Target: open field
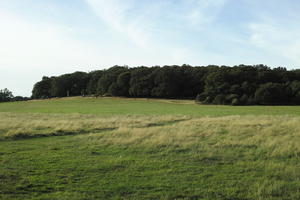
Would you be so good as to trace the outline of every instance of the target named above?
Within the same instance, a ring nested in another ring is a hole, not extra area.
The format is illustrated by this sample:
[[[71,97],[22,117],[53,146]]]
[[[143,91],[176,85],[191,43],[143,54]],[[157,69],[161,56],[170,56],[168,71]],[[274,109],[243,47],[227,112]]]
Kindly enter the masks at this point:
[[[300,107],[262,107],[256,106],[246,107],[212,106],[195,105],[192,101],[144,100],[106,98],[102,99],[74,98],[0,104],[0,199],[269,199],[273,200],[290,199],[300,199]]]
[[[5,103],[0,104],[0,112],[29,113],[74,113],[85,114],[108,115],[179,115],[202,116],[217,116],[240,115],[295,115],[300,116],[300,106],[233,106],[205,105],[196,105],[193,100],[169,100],[159,99],[109,98],[85,98],[75,97],[73,98],[69,98],[33,101]]]

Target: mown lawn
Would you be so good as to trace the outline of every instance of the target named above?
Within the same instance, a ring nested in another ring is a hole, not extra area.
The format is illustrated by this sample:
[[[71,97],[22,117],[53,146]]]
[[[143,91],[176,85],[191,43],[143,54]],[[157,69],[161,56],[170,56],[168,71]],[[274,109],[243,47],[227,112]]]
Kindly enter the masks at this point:
[[[299,107],[249,107],[203,106],[195,105],[189,101],[142,100],[105,98],[101,99],[68,99],[24,102],[0,104],[0,199],[198,199],[268,199],[272,200],[291,199],[300,199],[300,118],[298,114]],[[131,112],[125,113],[131,108]]]

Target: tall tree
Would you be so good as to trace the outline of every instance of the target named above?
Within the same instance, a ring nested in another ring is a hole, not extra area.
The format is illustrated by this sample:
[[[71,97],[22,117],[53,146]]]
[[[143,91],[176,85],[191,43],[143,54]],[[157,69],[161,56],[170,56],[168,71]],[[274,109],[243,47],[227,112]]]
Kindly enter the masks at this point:
[[[0,92],[0,102],[7,102],[12,100],[13,98],[12,92],[10,91],[6,88],[5,89],[1,89]]]

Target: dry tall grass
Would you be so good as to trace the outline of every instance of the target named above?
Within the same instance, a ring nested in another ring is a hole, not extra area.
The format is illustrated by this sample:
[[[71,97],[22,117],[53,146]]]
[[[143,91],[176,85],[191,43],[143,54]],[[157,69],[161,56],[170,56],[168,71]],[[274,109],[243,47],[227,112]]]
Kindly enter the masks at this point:
[[[172,153],[188,152],[189,159],[211,162],[215,161],[229,163],[238,170],[244,169],[248,170],[263,169],[262,177],[250,191],[249,196],[255,195],[255,199],[268,199],[273,196],[285,194],[287,185],[283,177],[291,177],[290,179],[296,187],[300,180],[299,160],[300,152],[300,117],[288,116],[242,116],[208,117],[173,116],[150,116],[136,115],[104,117],[95,115],[64,114],[28,114],[0,113],[0,140],[11,139],[73,134],[75,140],[80,140],[80,144],[87,146],[112,145],[128,147],[139,147],[153,151],[163,149]],[[288,194],[291,200],[300,196],[300,190],[295,189],[293,194]]]
[[[157,116],[124,116],[102,117],[95,115],[66,114],[26,114],[4,113],[0,113],[0,138],[2,139],[45,136],[60,135],[72,134],[87,133],[94,133],[126,127],[127,128],[145,128],[153,126],[157,126],[189,119],[187,116],[165,116],[161,117]]]
[[[198,145],[201,148],[209,148],[214,147],[215,149],[234,148],[240,147],[248,149],[255,148],[267,149],[268,156],[300,156],[300,117],[286,116],[237,116],[215,117],[206,117],[192,118],[188,116],[120,116],[104,117],[92,115],[66,114],[67,115],[29,114],[0,113],[0,138],[5,139],[58,135],[77,134],[86,134],[79,136],[98,142],[105,143],[109,145],[144,145],[153,147],[168,146],[187,148]],[[110,131],[109,134],[100,134],[104,131]]]
[[[280,116],[241,116],[209,117],[188,119],[187,117],[170,117],[158,117],[148,118],[154,123],[159,123],[155,126],[150,126],[144,125],[139,127],[135,125],[130,125],[130,121],[128,118],[128,124],[124,126],[124,124],[119,124],[120,126],[109,134],[91,134],[87,136],[92,140],[98,141],[112,145],[114,144],[127,145],[138,145],[156,147],[167,146],[171,147],[190,148],[196,145],[198,150],[201,149],[213,148],[217,151],[222,151],[222,149],[234,148],[255,149],[259,148],[263,151],[265,149],[268,156],[300,156],[300,117]],[[174,123],[169,123],[173,120],[179,120]],[[140,117],[142,121],[147,119]]]

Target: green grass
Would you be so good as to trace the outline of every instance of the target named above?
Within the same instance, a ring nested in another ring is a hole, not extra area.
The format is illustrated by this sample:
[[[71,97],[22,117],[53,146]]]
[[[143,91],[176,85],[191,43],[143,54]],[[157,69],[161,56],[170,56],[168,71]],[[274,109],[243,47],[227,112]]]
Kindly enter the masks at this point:
[[[156,100],[138,99],[106,98],[85,98],[75,97],[77,98],[54,99],[50,100],[21,102],[5,103],[0,103],[0,112],[32,113],[73,113],[88,114],[111,115],[168,115],[182,115],[205,116],[215,116],[238,115],[296,115],[300,116],[300,106],[228,106],[206,105],[197,105],[191,100]]]
[[[267,107],[259,106],[245,107],[211,106],[196,105],[189,101],[147,100],[120,99],[116,98],[93,99],[87,98],[73,98],[0,104],[0,199],[152,199],[233,199],[248,200],[265,199],[276,200],[289,199],[300,200],[300,124],[299,107]]]
[[[292,198],[299,199],[300,195],[297,191],[300,186],[297,177],[287,177],[284,172],[280,172],[280,168],[271,171],[264,167],[271,163],[282,165],[283,161],[275,159],[269,159],[261,154],[260,160],[255,160],[255,156],[243,156],[242,147],[209,156],[204,156],[209,152],[198,152],[196,148],[186,149],[163,147],[157,149],[132,147],[95,144],[94,142],[74,137],[56,137],[19,141],[1,142],[1,189],[0,198],[7,199],[120,199],[210,199],[254,199],[258,197],[275,197],[271,199]],[[298,162],[290,158],[285,165],[290,167]],[[224,153],[233,156],[224,159]]]

